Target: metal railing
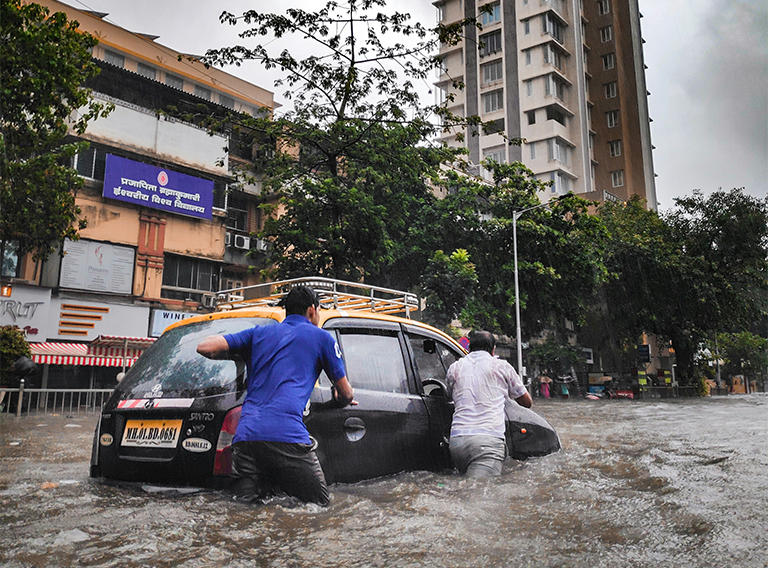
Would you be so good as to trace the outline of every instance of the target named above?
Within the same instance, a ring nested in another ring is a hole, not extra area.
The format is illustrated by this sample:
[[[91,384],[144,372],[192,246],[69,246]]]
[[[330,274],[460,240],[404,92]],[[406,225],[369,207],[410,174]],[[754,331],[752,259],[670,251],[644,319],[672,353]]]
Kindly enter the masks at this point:
[[[23,380],[18,388],[0,388],[0,393],[5,396],[0,396],[0,413],[15,414],[18,418],[22,413],[31,414],[86,414],[99,412],[111,395],[114,389],[49,389],[25,388]]]

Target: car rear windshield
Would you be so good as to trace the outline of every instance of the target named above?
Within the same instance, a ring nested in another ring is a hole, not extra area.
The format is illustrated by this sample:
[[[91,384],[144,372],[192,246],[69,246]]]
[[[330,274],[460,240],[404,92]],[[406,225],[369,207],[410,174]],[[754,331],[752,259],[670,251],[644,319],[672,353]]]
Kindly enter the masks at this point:
[[[221,395],[237,390],[238,378],[243,381],[244,364],[228,360],[210,360],[198,354],[195,349],[203,339],[211,335],[233,333],[255,326],[276,324],[276,320],[265,318],[225,318],[180,326],[165,333],[139,358],[118,386],[121,399],[146,398],[186,398]]]

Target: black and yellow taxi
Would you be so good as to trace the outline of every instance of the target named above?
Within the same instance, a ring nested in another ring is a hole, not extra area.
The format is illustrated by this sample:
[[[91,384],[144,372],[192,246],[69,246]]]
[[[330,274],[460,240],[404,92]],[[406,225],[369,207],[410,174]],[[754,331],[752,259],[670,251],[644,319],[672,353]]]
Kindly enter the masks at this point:
[[[416,296],[383,288],[322,278],[302,278],[219,293],[217,312],[185,319],[170,326],[128,372],[102,410],[95,432],[91,462],[91,476],[116,480],[191,485],[225,485],[231,476],[231,448],[245,393],[246,371],[243,362],[210,360],[196,353],[198,343],[210,335],[236,332],[254,325],[275,325],[285,318],[285,310],[277,305],[292,285],[311,285],[321,297],[321,326],[337,337],[358,405],[339,408],[332,402],[331,383],[322,373],[304,412],[305,424],[318,443],[317,453],[328,482],[354,482],[404,471],[421,470],[442,471],[451,467],[447,442],[454,405],[446,393],[445,378],[448,367],[466,353],[459,343],[437,329],[407,317],[419,307]],[[507,441],[511,457],[519,459],[545,455],[561,449],[556,431],[537,413],[507,401]]]

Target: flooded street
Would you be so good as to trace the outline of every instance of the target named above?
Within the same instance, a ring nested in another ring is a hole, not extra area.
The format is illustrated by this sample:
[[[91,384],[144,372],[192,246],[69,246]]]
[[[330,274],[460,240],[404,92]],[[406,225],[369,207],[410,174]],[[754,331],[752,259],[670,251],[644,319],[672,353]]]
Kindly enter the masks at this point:
[[[150,486],[113,486],[88,479],[88,463],[95,417],[37,416],[0,419],[0,565],[10,567],[99,566],[161,567],[246,566],[283,567],[384,566],[388,568],[412,566],[671,567],[768,567],[768,395],[751,395],[665,402],[603,401],[535,401],[534,408],[558,429],[564,449],[559,454],[525,462],[508,461],[501,478],[473,482],[456,476],[419,472],[352,485],[333,485],[331,505],[326,509],[313,506],[288,507],[280,501],[253,507],[233,503],[224,491],[170,491]]]

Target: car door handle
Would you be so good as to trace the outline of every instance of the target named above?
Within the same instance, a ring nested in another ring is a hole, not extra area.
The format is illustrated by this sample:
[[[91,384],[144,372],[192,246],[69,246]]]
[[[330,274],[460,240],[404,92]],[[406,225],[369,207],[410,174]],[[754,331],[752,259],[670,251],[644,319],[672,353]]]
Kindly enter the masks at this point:
[[[344,429],[347,439],[354,442],[364,438],[366,428],[363,420],[357,417],[350,417],[345,420],[344,425]]]

